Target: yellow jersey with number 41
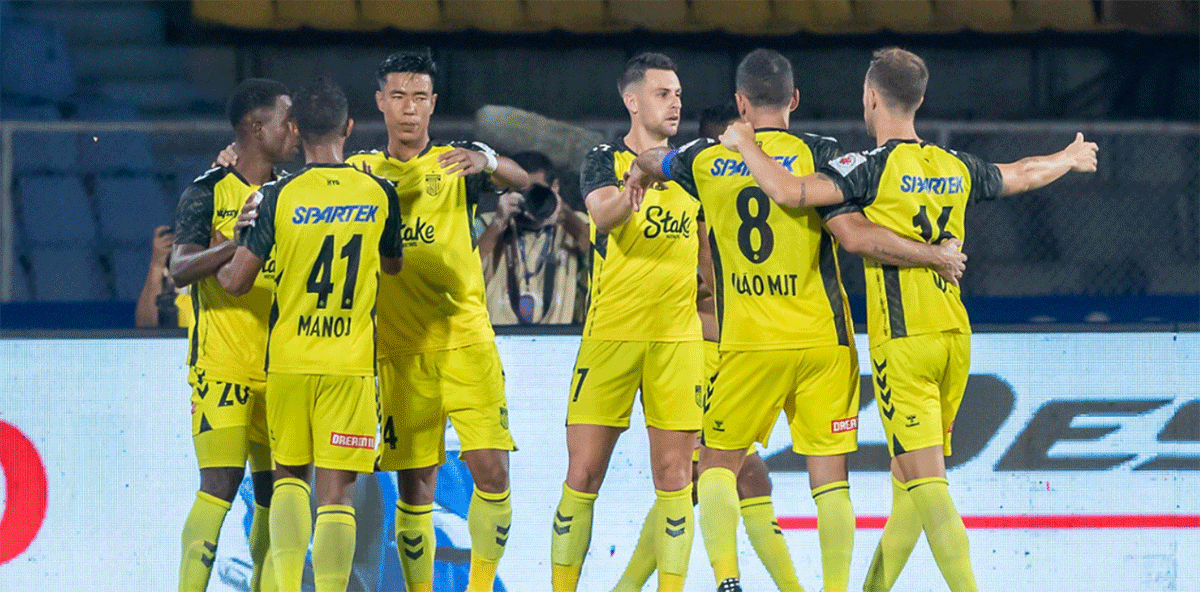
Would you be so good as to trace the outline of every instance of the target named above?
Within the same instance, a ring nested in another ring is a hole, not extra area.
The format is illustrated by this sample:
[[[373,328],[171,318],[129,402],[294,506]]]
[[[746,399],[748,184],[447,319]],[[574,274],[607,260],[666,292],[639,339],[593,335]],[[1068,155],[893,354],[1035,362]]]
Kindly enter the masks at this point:
[[[359,171],[346,164],[309,164],[296,173],[262,186],[257,221],[243,236],[241,244],[262,259],[275,248],[276,287],[270,316],[266,372],[293,374],[372,376],[375,372],[375,311],[382,257],[395,258],[401,255],[399,202],[391,183]]]
[[[669,159],[669,175],[701,202],[713,259],[715,302],[720,332],[720,351],[754,351],[852,345],[853,326],[841,281],[834,238],[823,227],[821,218],[812,208],[786,208],[777,205],[758,187],[739,154],[710,139],[699,139],[685,147]],[[813,172],[815,164],[841,152],[836,140],[812,135],[794,136],[785,130],[757,129],[755,139],[765,152],[798,177]]]
[[[841,187],[845,200],[843,204],[820,209],[826,219],[850,212],[861,212],[872,222],[907,238],[935,245],[951,238],[965,240],[964,213],[971,199],[992,199],[1000,194],[1002,177],[997,167],[972,155],[913,140],[891,140],[874,150],[838,156],[822,164],[819,169]],[[872,348],[892,339],[929,333],[952,331],[970,333],[969,319],[958,289],[928,267],[901,268],[864,259],[867,292],[868,332]]]

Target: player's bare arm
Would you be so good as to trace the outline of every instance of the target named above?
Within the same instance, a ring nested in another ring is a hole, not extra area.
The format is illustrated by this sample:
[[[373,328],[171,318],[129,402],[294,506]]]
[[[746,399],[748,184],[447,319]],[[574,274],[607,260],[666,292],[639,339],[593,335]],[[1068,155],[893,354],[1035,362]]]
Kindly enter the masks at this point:
[[[458,147],[444,153],[438,157],[439,163],[447,174],[456,174],[460,176],[466,176],[478,173],[486,173],[490,175],[494,183],[500,187],[516,191],[524,190],[529,184],[528,174],[514,161],[506,157],[491,153]]]
[[[380,260],[381,266],[381,270],[388,275],[396,275],[403,269],[403,254],[399,257],[383,257],[382,255]]]
[[[233,296],[242,296],[249,292],[253,287],[255,279],[263,267],[264,261],[255,255],[247,248],[239,245],[232,259],[218,270],[217,279],[224,289]]]
[[[725,147],[742,155],[743,160],[758,186],[778,205],[786,207],[810,207],[839,204],[844,200],[841,189],[826,175],[818,173],[797,177],[764,152],[755,140],[753,126],[745,121],[738,121],[730,124],[719,138]]]
[[[625,183],[625,189],[627,197],[633,211],[639,211],[646,189],[656,183],[664,183],[669,180],[664,169],[665,159],[673,157],[671,149],[665,147],[656,147],[642,152],[635,160],[626,176]]]
[[[1096,171],[1098,144],[1085,141],[1082,133],[1078,133],[1073,142],[1061,151],[1050,155],[1028,157],[1012,163],[995,165],[1000,169],[1003,181],[1001,196],[1008,196],[1041,188],[1060,178],[1068,172],[1076,172],[1091,173]]]
[[[869,258],[884,264],[905,267],[930,267],[955,287],[964,270],[967,257],[961,250],[962,242],[957,239],[951,239],[936,245],[932,245],[903,237],[888,229],[870,222],[861,212],[850,212],[833,217],[826,221],[826,225],[846,250],[861,257]]]
[[[588,194],[585,198],[588,214],[599,233],[605,233],[622,224],[631,216],[634,210],[629,197],[631,188],[627,184],[623,189],[612,185],[599,188]]]

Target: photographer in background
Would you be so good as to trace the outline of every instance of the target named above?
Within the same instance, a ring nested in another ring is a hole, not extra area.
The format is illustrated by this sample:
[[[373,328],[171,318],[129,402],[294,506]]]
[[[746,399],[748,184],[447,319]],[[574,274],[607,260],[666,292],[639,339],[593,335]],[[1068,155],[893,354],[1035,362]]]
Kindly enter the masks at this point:
[[[190,327],[193,320],[193,312],[188,289],[178,291],[167,272],[169,256],[174,244],[175,234],[171,226],[160,226],[155,228],[152,243],[152,255],[149,270],[135,309],[135,327],[140,328],[159,328]]]
[[[573,210],[559,196],[559,183],[552,164],[543,153],[524,152],[512,156],[513,160],[529,173],[531,185],[526,191],[505,193],[499,197],[497,211],[481,215],[480,219],[485,227],[477,242],[484,270],[489,313],[493,325],[566,324],[581,322],[585,307],[587,270],[584,257],[590,249],[589,229],[586,216]]]

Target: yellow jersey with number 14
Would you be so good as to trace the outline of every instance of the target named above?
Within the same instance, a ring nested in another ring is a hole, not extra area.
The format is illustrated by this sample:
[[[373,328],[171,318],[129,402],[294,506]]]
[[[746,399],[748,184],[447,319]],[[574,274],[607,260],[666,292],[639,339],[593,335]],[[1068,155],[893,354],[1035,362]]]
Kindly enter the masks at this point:
[[[868,220],[907,238],[933,244],[952,238],[965,239],[964,215],[969,199],[991,199],[998,195],[1003,184],[998,167],[974,156],[915,141],[891,140],[880,147],[867,152],[842,155],[822,164],[819,171],[829,176],[841,187],[846,202],[822,210],[826,219],[848,212],[862,212]],[[959,288],[948,283],[929,267],[901,268],[864,259],[867,289],[868,331],[873,348],[891,339],[928,333],[951,331],[970,333],[969,318],[961,300]]]
[[[778,206],[756,184],[740,155],[709,139],[700,139],[684,147],[669,159],[669,173],[682,187],[700,200],[708,230],[713,262],[715,302],[720,332],[720,351],[755,351],[853,345],[852,326],[839,272],[835,240],[823,227],[821,218],[812,208],[786,208]],[[755,139],[765,152],[798,177],[814,171],[814,163],[840,152],[834,139],[808,135],[797,137],[784,130],[756,130]]]
[[[382,257],[396,258],[402,253],[399,237],[400,220],[398,199],[389,182],[361,172],[345,164],[311,164],[292,175],[262,186],[257,221],[242,237],[242,244],[259,258],[275,249],[277,283],[271,312],[267,354],[268,373],[359,376],[375,375],[375,311]]]
[[[599,232],[593,222],[590,226],[593,251],[589,307],[581,338],[599,340],[673,342],[698,340],[702,337],[699,318],[696,311],[696,289],[695,274],[698,258],[697,224],[699,205],[677,183],[667,183],[665,189],[648,189],[639,211],[633,212],[626,221],[607,232]],[[581,173],[581,191],[585,196],[605,186],[623,187],[622,179],[637,155],[619,140],[613,143],[596,146],[587,154]]]
[[[445,173],[438,161],[439,156],[456,148],[479,150],[484,148],[474,143],[452,142],[448,144],[430,143],[424,151],[406,162],[390,157],[385,149],[355,154],[347,159],[348,164],[395,183],[402,213],[401,233],[405,251],[405,265],[400,274],[382,277],[380,291],[378,354],[381,359],[406,354],[454,349],[495,340],[487,309],[482,264],[471,230],[475,207],[481,194],[492,189],[487,175],[481,173],[464,177]]]

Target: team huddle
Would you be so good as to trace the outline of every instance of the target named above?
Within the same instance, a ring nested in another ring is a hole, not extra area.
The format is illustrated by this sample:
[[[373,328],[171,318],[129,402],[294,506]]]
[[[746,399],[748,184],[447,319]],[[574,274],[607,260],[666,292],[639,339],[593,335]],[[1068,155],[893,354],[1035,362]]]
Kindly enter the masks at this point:
[[[740,591],[737,546],[738,517],[780,591],[802,591],[772,508],[770,479],[754,443],[764,444],[781,410],[787,416],[795,452],[805,455],[818,522],[824,590],[847,591],[855,526],[845,457],[857,449],[859,371],[850,314],[838,264],[838,246],[864,258],[871,368],[892,461],[893,505],[863,590],[890,590],[923,531],[950,590],[976,590],[965,529],[949,495],[944,460],[969,370],[970,325],[959,294],[965,209],[969,203],[1040,188],[1070,171],[1095,171],[1097,146],[1079,137],[1061,152],[998,165],[920,140],[913,123],[929,77],[924,61],[893,47],[874,53],[863,87],[864,120],[877,149],[846,154],[834,138],[789,133],[789,116],[799,103],[790,62],[773,50],[754,50],[737,66],[735,107],[703,138],[674,150],[669,143],[679,127],[682,89],[671,58],[650,52],[630,59],[617,87],[631,118],[629,133],[588,153],[581,175],[594,251],[588,308],[572,382],[565,386],[569,467],[551,523],[551,587],[556,592],[576,590],[590,542],[594,506],[613,451],[640,391],[650,443],[655,500],[617,591],[640,590],[655,570],[660,591],[682,591],[697,521],[720,591]],[[205,590],[215,557],[218,533],[249,463],[256,496],[251,530],[252,591],[299,592],[310,545],[316,591],[346,591],[355,550],[354,481],[361,472],[397,471],[396,543],[406,591],[433,591],[436,542],[432,515],[438,465],[445,461],[445,422],[453,424],[475,487],[466,518],[471,542],[468,592],[491,591],[510,529],[508,417],[503,374],[486,306],[483,275],[470,224],[479,196],[498,189],[522,190],[531,182],[522,167],[480,143],[435,143],[429,137],[436,69],[427,52],[390,55],[378,68],[376,102],[389,133],[387,147],[344,157],[344,143],[354,127],[342,89],[322,77],[292,94],[279,83],[254,78],[239,85],[228,104],[237,140],[180,198],[170,272],[178,286],[191,285],[196,321],[188,337],[193,433],[202,484],[183,530],[179,590]],[[306,163],[299,171],[276,177],[276,166],[291,160],[300,148]]]

